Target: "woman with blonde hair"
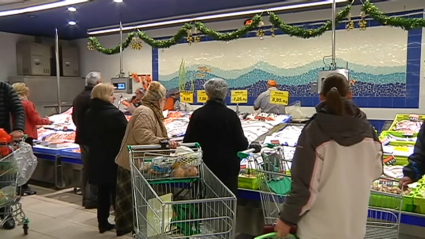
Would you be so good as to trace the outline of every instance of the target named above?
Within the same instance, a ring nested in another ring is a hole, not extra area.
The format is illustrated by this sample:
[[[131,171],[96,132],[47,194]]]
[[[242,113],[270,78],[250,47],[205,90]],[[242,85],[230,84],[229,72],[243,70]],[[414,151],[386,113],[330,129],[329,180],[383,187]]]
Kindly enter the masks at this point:
[[[114,94],[114,85],[101,83],[95,86],[91,93],[91,105],[85,116],[85,121],[87,125],[84,132],[84,136],[87,137],[89,149],[88,166],[89,183],[98,187],[97,208],[97,215],[99,232],[102,233],[114,229],[114,225],[110,224],[108,220],[111,204],[114,208],[115,206],[117,171],[117,166],[115,163],[115,158],[120,149],[122,139],[127,125],[127,121],[124,115],[113,103],[115,99]]]
[[[25,83],[14,83],[12,86],[15,91],[18,95],[22,103],[25,113],[25,128],[24,133],[28,136],[25,141],[33,147],[33,140],[38,138],[37,131],[37,125],[49,125],[53,123],[47,118],[42,118],[36,110],[35,106],[32,102],[28,100],[29,93],[29,89]],[[32,195],[37,193],[31,190],[27,183],[21,187],[20,194],[23,195]]]
[[[167,131],[163,122],[164,118],[163,114],[163,110],[166,98],[166,90],[164,86],[158,82],[153,81],[150,85],[145,95],[142,100],[142,105],[137,108],[133,114],[129,122],[122,142],[121,149],[115,161],[118,165],[117,186],[117,195],[115,213],[116,230],[117,236],[121,236],[131,232],[134,228],[133,219],[133,205],[132,200],[131,177],[129,159],[128,145],[143,145],[158,144],[162,141],[168,139]],[[178,143],[170,141],[170,147],[175,148]]]

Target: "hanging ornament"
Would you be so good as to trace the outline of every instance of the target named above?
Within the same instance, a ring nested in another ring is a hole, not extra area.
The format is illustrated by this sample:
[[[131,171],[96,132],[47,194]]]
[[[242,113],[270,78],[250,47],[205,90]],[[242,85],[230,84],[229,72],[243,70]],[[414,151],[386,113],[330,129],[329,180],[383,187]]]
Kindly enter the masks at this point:
[[[187,33],[187,41],[190,46],[194,41],[194,38],[193,38],[191,30],[188,30]]]
[[[133,37],[132,40],[131,44],[131,48],[134,50],[141,50],[143,46],[142,47],[142,42],[140,38],[138,37]]]
[[[349,31],[354,29],[355,28],[354,21],[352,21],[351,17],[351,13],[349,13],[348,18],[348,23],[346,25],[346,29]]]
[[[92,42],[89,41],[87,45],[87,49],[90,51],[93,51],[94,50],[94,46],[93,46]]]
[[[259,36],[262,41],[263,39],[265,34],[263,29],[259,29],[256,34],[258,38]]]
[[[261,20],[258,24],[258,28],[259,26],[260,28],[264,26],[264,22],[262,21]]]
[[[361,18],[358,24],[361,31],[365,31],[367,26],[367,21],[365,19],[366,15],[365,12],[361,12],[360,15]]]
[[[195,35],[194,40],[196,43],[201,42],[201,36],[196,36]]]
[[[270,31],[271,33],[271,37],[275,37],[276,36],[275,32],[275,28],[273,26]]]

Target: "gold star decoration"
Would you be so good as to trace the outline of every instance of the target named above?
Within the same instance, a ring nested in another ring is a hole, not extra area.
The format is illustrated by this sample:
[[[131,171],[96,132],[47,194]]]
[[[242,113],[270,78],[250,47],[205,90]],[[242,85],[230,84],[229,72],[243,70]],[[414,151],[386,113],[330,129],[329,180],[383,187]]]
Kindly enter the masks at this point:
[[[93,51],[94,49],[94,47],[92,43],[90,42],[88,42],[87,47],[87,48],[89,51]]]
[[[142,47],[142,42],[140,38],[138,37],[134,37],[132,40],[131,44],[131,48],[134,50],[141,50],[143,46]]]
[[[270,31],[271,33],[271,37],[275,37],[276,36],[275,32],[275,28],[273,26]]]
[[[191,30],[188,30],[187,33],[187,41],[190,46],[194,41],[194,38],[193,38]]]
[[[355,28],[354,23],[351,18],[351,12],[348,16],[348,23],[346,25],[346,29],[349,31],[354,29]]]
[[[265,34],[263,29],[259,29],[256,34],[258,38],[259,36],[261,40],[262,38],[263,40],[263,38]]]

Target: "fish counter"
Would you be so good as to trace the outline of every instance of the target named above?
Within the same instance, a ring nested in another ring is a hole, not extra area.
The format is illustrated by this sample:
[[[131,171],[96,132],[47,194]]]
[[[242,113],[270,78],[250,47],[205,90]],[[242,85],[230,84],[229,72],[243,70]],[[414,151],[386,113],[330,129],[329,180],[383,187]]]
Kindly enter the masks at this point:
[[[75,126],[72,121],[72,108],[62,114],[54,115],[48,118],[55,123],[48,126],[39,127],[38,132],[38,138],[35,142],[34,151],[39,160],[39,164],[33,175],[32,180],[39,181],[55,185],[58,189],[80,186],[82,165],[79,149],[79,145],[74,144],[75,136]],[[240,117],[242,126],[246,137],[251,142],[268,132],[281,123],[290,121],[291,117],[286,115],[262,114],[253,114],[243,113],[239,115]],[[182,140],[186,131],[190,118],[192,112],[172,112],[164,111],[165,118],[164,122],[170,139],[178,141]],[[132,116],[126,115],[128,121]]]
[[[75,126],[73,126],[69,111],[59,115],[52,116],[55,122],[54,126],[46,126],[39,129],[39,136],[37,144],[34,149],[35,154],[40,160],[40,169],[37,168],[34,179],[42,181],[44,180],[54,184],[57,188],[80,187],[81,171],[82,166],[78,146],[72,143],[75,136]],[[261,144],[280,145],[283,149],[280,163],[285,173],[289,173],[293,156],[298,138],[304,126],[303,124],[288,123],[292,117],[281,115],[253,114],[243,113],[239,115],[244,132],[250,142],[260,142]],[[397,180],[402,177],[402,167],[407,164],[407,158],[413,151],[413,147],[421,125],[421,121],[425,116],[398,115],[391,125],[388,130],[382,132],[379,137],[383,144],[384,152],[384,177],[390,179]],[[401,223],[416,226],[425,227],[425,181],[421,180],[417,183],[412,185],[403,195]],[[257,176],[253,173],[258,165],[244,157],[241,161],[241,172],[239,178],[239,188],[238,200],[247,202],[248,206],[240,210],[251,210],[253,204],[259,206],[260,196]],[[164,122],[170,138],[176,140],[182,140],[191,116],[191,112],[163,112],[166,117]],[[397,192],[398,185],[394,183],[390,185],[384,184],[375,184],[372,189],[393,194],[402,194],[401,190]],[[384,207],[387,205],[374,205]]]

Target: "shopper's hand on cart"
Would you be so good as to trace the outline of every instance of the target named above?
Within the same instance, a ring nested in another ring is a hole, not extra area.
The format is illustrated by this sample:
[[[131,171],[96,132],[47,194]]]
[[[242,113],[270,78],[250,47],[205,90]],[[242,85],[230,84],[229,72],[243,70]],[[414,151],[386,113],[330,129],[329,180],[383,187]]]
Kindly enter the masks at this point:
[[[10,135],[11,136],[13,141],[18,141],[22,140],[23,136],[24,138],[24,134],[23,132],[19,130],[17,130],[13,131]]]
[[[409,177],[403,177],[401,180],[400,178],[399,185],[402,190],[406,190],[407,189],[409,184],[413,183],[413,180]]]
[[[279,219],[276,220],[275,230],[277,233],[277,237],[280,238],[285,238],[289,235],[291,228],[291,226],[286,224],[282,221]]]
[[[177,142],[175,141],[170,141],[168,142],[169,144],[170,149],[175,149],[181,145]]]

